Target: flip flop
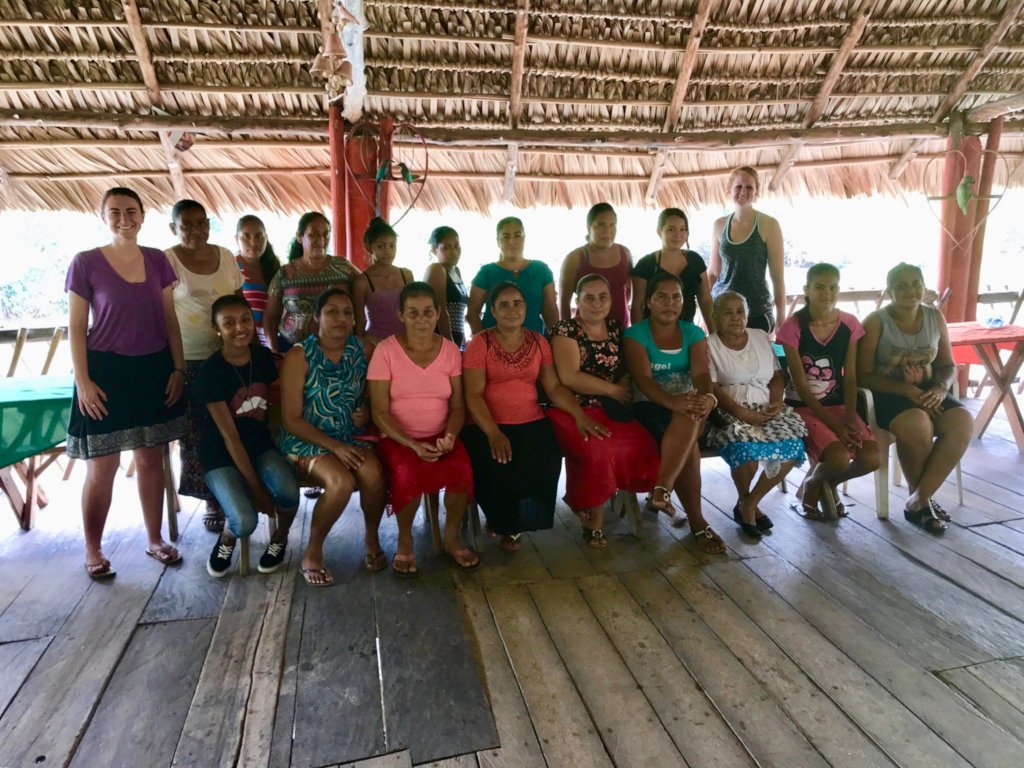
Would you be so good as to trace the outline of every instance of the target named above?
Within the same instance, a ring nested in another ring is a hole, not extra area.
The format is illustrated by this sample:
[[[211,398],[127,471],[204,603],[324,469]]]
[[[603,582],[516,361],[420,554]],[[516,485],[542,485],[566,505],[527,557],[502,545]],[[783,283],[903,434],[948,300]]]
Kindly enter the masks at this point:
[[[329,587],[334,585],[334,580],[333,576],[327,568],[302,568],[301,572],[304,579],[309,586],[314,588]],[[311,581],[310,576],[313,574],[318,574],[322,577],[323,581]]]
[[[165,565],[171,565],[180,562],[182,558],[179,552],[174,547],[166,546],[155,550],[146,549],[146,554]]]
[[[396,553],[393,558],[392,563],[392,570],[395,575],[404,578],[411,578],[418,575],[418,571],[415,554],[410,553],[406,554],[402,553]],[[401,568],[398,566],[402,564]]]
[[[463,571],[473,571],[480,567],[480,560],[476,553],[471,549],[467,547],[463,547],[453,551],[445,551],[444,555],[450,559],[456,567]]]
[[[503,535],[499,543],[499,546],[507,551],[514,552],[519,551],[521,547],[520,540],[521,534]]]
[[[809,505],[802,502],[800,505],[790,505],[791,509],[807,520],[816,521],[820,522],[826,520],[825,514],[816,506]]]
[[[84,567],[89,577],[95,581],[105,580],[116,576],[116,571],[112,569],[110,561],[103,559],[101,562],[93,564],[86,563]]]
[[[366,571],[373,573],[383,570],[387,565],[387,560],[386,555],[381,551],[374,553],[366,553],[364,557],[364,567]]]
[[[672,503],[671,496],[671,490],[663,486],[655,485],[646,500],[646,507],[652,511],[663,513],[672,518],[676,517],[676,511]],[[655,494],[661,494],[661,505],[655,503]]]

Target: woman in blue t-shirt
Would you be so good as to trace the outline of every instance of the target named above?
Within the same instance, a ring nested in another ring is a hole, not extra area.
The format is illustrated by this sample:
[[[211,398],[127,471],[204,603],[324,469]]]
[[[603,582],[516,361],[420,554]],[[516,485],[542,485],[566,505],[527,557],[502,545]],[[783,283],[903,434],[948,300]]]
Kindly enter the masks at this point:
[[[700,449],[698,442],[708,415],[717,406],[709,373],[708,350],[705,334],[694,324],[680,319],[683,303],[682,283],[675,275],[659,271],[648,281],[645,300],[650,315],[625,331],[624,348],[628,371],[634,383],[635,416],[652,434],[661,447],[661,463],[657,482],[648,501],[649,505],[674,517],[675,511],[671,502],[671,490],[675,489],[699,547],[710,554],[725,551],[725,543],[704,520],[701,509]]]
[[[553,274],[548,266],[540,261],[531,261],[524,258],[525,232],[521,219],[506,216],[497,223],[497,243],[500,251],[499,262],[484,265],[473,279],[468,301],[467,320],[474,334],[495,326],[496,322],[489,306],[485,306],[489,292],[499,285],[509,282],[516,284],[523,294],[526,302],[526,316],[523,325],[526,329],[541,333],[554,327],[558,320]]]
[[[229,570],[237,538],[247,538],[256,529],[259,512],[278,518],[278,526],[259,562],[258,571],[270,574],[283,564],[289,529],[298,507],[298,487],[290,467],[273,442],[266,423],[271,386],[278,376],[272,353],[267,348],[254,343],[255,323],[248,301],[235,294],[219,297],[212,305],[212,320],[222,347],[201,364],[193,383],[192,397],[206,409],[198,439],[197,452],[205,483],[224,510],[227,523],[207,561],[208,574],[220,578]]]

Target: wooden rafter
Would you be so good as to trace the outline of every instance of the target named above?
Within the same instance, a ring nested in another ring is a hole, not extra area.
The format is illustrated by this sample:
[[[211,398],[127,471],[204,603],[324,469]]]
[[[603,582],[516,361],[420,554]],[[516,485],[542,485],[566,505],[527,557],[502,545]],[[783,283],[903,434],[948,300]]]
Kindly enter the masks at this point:
[[[504,202],[511,202],[514,194],[514,184],[518,162],[519,150],[518,144],[514,143],[510,143],[507,148],[506,165],[504,178],[503,199]]]
[[[977,123],[986,123],[996,118],[1024,109],[1024,92],[1015,95],[985,103],[968,111],[965,117],[968,122]]]
[[[711,16],[720,0],[699,0],[684,50],[681,57],[678,71],[663,126],[665,132],[674,131],[677,125],[700,47],[702,37]],[[646,192],[646,200],[652,200],[656,197],[658,185],[667,165],[667,151],[661,150],[656,157]]]
[[[146,36],[136,2],[136,0],[121,0],[122,7],[128,27],[127,31],[133,47],[147,91],[150,107],[163,107],[163,98]],[[168,131],[160,131],[159,136],[164,152],[175,195],[179,200],[188,197],[186,185],[180,162],[179,154]]]
[[[1011,0],[1006,7],[999,21],[974,56],[932,118],[936,122],[943,121],[967,91],[971,83],[981,70],[988,59],[999,47],[999,43],[1016,20],[1024,6],[1024,0]],[[898,180],[914,155],[918,152],[923,142],[916,139],[890,169],[889,178],[894,181]]]
[[[850,57],[867,26],[874,3],[874,0],[865,5],[852,22],[845,34],[838,50],[831,60],[828,71],[805,115],[802,126],[806,129],[813,126],[822,115]],[[768,186],[771,191],[776,190],[803,145],[802,141],[798,140],[791,143],[773,174]]]
[[[510,125],[513,129],[518,128],[522,110],[522,97],[527,49],[526,41],[528,30],[529,8],[529,0],[516,0],[516,14],[511,72],[509,117]]]

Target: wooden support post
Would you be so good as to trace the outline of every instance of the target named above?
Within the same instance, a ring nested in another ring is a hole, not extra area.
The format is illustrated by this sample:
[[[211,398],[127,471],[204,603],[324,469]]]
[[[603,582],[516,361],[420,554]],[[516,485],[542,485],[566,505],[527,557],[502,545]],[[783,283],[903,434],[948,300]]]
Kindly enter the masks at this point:
[[[511,204],[514,194],[514,184],[518,161],[519,148],[517,143],[510,143],[508,146],[506,162],[503,197],[503,201]]]
[[[387,164],[389,168],[389,179],[390,177],[390,169],[393,158],[393,137],[395,126],[394,117],[386,116],[380,119],[380,130],[377,145],[377,167]],[[378,193],[376,199],[375,215],[387,221],[389,220],[390,204],[392,194],[392,185],[389,181],[378,185]]]
[[[963,178],[968,175],[978,178],[981,152],[980,141],[974,136],[965,138],[959,148],[950,140],[950,149],[959,149],[962,154],[949,153],[945,159],[942,193],[942,215],[941,220],[943,229],[940,245],[938,280],[938,291],[940,295],[948,288],[951,294],[944,308],[944,314],[948,322],[959,322],[965,320],[966,294],[970,265],[971,243],[977,199],[972,199],[965,214],[961,212],[955,199],[956,188]]]
[[[333,103],[329,110],[328,129],[330,156],[331,222],[333,238],[333,254],[351,258],[351,247],[347,225],[347,217],[348,195],[344,148],[345,127],[341,115],[340,107]]]
[[[1004,119],[1001,115],[991,122],[986,143],[986,150],[982,155],[981,175],[977,188],[977,199],[974,211],[975,228],[971,244],[968,279],[965,293],[966,301],[964,320],[976,320],[977,300],[979,291],[980,275],[987,219],[991,206],[991,196],[998,150],[1001,138]]]
[[[367,130],[348,135],[344,143],[345,178],[347,203],[346,236],[349,246],[348,257],[351,262],[361,269],[368,267],[368,255],[362,245],[362,238],[370,220],[375,216],[376,186],[375,178],[378,157],[376,136]]]

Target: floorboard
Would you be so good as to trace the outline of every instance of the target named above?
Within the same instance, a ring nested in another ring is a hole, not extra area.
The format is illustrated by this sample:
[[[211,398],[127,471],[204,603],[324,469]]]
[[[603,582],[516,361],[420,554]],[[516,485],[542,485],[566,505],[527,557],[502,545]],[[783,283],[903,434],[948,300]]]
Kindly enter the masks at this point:
[[[92,768],[99,765],[119,766],[170,765],[209,649],[215,622],[212,618],[142,625],[137,628],[100,701],[71,762],[71,768]]]
[[[0,717],[2,717],[8,706],[45,651],[52,639],[47,637],[11,642],[0,644],[0,670],[4,670],[0,677]]]

